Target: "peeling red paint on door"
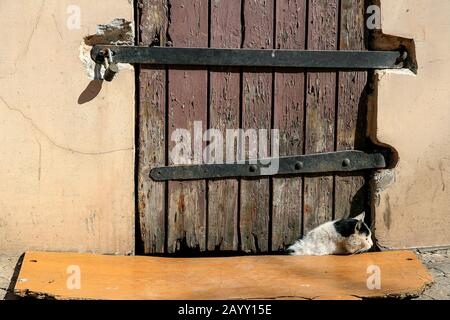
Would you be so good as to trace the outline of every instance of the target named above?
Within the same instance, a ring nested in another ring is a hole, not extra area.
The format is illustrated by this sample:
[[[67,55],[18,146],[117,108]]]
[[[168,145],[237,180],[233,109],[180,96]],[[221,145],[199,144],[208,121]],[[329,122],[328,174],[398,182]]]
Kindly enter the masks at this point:
[[[366,179],[362,176],[314,176],[281,178],[205,180],[184,182],[153,182],[148,177],[148,170],[156,166],[172,164],[167,157],[174,143],[169,140],[174,130],[181,128],[192,131],[194,121],[202,121],[203,129],[216,128],[223,133],[227,128],[280,129],[280,156],[351,149],[365,149],[365,123],[360,119],[366,112],[365,91],[367,71],[350,72],[277,69],[267,68],[237,68],[143,67],[140,73],[138,207],[140,218],[141,233],[145,253],[162,253],[220,251],[232,251],[252,253],[278,251],[315,226],[336,217],[343,217],[367,207]],[[141,45],[171,45],[181,47],[202,47],[310,49],[366,49],[366,36],[364,28],[364,1],[336,0],[188,0],[140,0],[142,4],[140,29]]]

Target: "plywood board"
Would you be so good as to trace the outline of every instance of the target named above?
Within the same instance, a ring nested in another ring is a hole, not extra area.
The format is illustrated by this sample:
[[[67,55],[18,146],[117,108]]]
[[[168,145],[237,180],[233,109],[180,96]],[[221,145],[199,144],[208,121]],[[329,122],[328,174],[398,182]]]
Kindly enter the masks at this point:
[[[432,280],[431,276],[413,252],[401,251],[345,256],[305,257],[277,256],[257,256],[214,258],[167,258],[135,256],[107,256],[87,254],[26,252],[14,292],[22,296],[50,297],[58,299],[300,299],[338,299],[409,296],[419,294]],[[369,289],[367,284],[375,266],[380,272],[380,289]],[[79,270],[80,289],[68,289],[75,283],[73,278]]]

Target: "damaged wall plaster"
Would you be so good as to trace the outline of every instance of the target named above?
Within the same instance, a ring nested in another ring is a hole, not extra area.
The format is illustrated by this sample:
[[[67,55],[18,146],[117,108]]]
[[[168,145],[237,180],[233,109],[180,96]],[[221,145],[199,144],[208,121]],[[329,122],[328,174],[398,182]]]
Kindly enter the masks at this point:
[[[374,199],[373,200],[377,207],[380,203],[380,194],[386,190],[392,185],[395,183],[395,169],[387,169],[385,170],[381,170],[375,173],[372,178],[373,187],[372,190],[372,194],[374,195]]]
[[[105,65],[97,65],[92,59],[90,53],[93,46],[97,44],[126,45],[134,45],[134,23],[125,19],[116,18],[110,23],[97,25],[97,30],[95,34],[84,37],[79,50],[80,53],[79,58],[83,62],[87,75],[91,80],[98,79],[102,79],[105,71]],[[132,70],[133,68],[130,64],[118,63],[119,71],[124,70]]]

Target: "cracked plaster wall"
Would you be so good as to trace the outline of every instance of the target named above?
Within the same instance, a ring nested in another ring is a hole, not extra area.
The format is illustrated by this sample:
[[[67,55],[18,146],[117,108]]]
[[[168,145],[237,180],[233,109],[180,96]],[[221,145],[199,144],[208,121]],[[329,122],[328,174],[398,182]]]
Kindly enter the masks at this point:
[[[0,55],[0,253],[19,253],[27,250],[70,251],[126,254],[134,251],[134,71],[129,69],[121,71],[111,83],[98,82],[93,86],[79,57],[80,44],[85,36],[95,33],[97,24],[105,24],[119,17],[133,22],[133,10],[129,0],[115,0],[113,7],[108,0],[93,1],[89,0],[1,0],[0,5],[0,35],[3,43]],[[70,15],[67,10],[70,4],[80,7],[81,29],[70,29],[66,26]],[[81,102],[82,92],[93,95],[90,99]],[[89,91],[101,89],[97,95]]]
[[[417,76],[408,72],[386,71],[376,73],[378,89],[376,140],[394,147],[398,154],[399,160],[395,169],[381,174],[378,178],[378,198],[375,202],[375,234],[380,245],[386,248],[400,248],[446,246],[450,246],[450,63],[450,0],[395,0],[381,0],[382,18],[382,30],[384,34],[414,39],[419,69]]]

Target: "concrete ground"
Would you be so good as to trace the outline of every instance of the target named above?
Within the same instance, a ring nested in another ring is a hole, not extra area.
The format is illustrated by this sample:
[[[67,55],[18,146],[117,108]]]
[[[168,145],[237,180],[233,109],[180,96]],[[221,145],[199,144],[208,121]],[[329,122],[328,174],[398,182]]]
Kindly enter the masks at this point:
[[[20,256],[10,256],[0,255],[0,300],[6,299],[10,299],[14,298],[11,292],[12,288],[10,288],[12,278]]]
[[[433,276],[435,281],[433,285],[426,289],[422,295],[417,298],[417,300],[450,300],[450,249],[444,249],[442,250],[418,250],[416,251],[424,264]],[[11,282],[20,256],[4,256],[0,255],[0,300],[5,299],[13,299],[17,298],[12,293]]]
[[[441,250],[436,250],[432,251],[426,250],[418,250],[418,253],[421,259],[424,264],[428,269],[433,276],[434,280],[434,284],[429,288],[424,291],[424,293],[416,300],[450,300],[450,249],[445,249]]]

